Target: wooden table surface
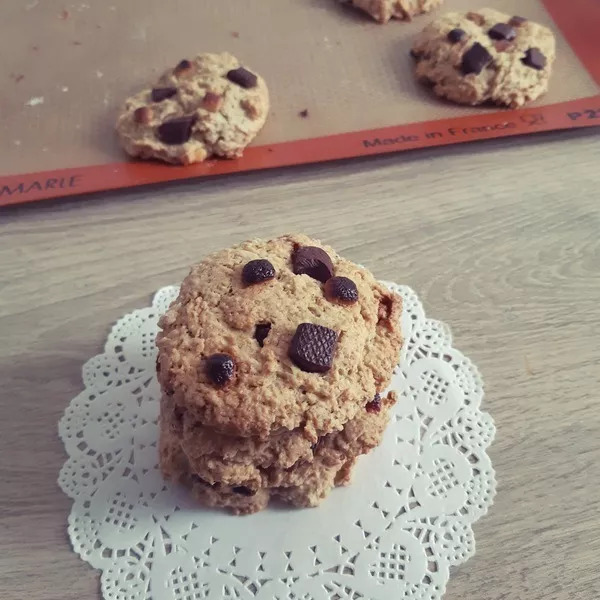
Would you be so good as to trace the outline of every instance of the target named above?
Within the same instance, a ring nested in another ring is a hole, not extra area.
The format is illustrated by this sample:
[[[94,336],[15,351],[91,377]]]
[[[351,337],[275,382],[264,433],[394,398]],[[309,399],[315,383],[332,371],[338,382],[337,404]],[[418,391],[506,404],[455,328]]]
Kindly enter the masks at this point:
[[[379,277],[409,284],[419,293],[429,314],[452,325],[456,345],[482,369],[487,392],[483,407],[494,416],[499,431],[490,452],[499,483],[497,499],[488,516],[476,524],[477,555],[453,573],[446,600],[597,600],[600,593],[600,133],[560,133],[279,171],[16,207],[0,212],[0,598],[4,600],[96,600],[99,596],[98,574],[71,551],[65,528],[71,502],[58,488],[55,480],[66,455],[57,436],[57,422],[69,400],[81,390],[81,364],[101,350],[110,325],[126,312],[146,304],[157,287],[180,281],[190,264],[211,251],[253,236],[269,236],[300,230],[327,241],[343,254],[370,267]]]

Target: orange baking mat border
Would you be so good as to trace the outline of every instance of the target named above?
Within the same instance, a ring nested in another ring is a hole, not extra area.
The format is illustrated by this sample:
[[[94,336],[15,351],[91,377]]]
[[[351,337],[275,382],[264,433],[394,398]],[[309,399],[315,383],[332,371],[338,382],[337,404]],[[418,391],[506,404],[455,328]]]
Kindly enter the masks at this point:
[[[208,176],[230,174],[248,171],[372,155],[554,130],[600,126],[600,94],[585,98],[546,106],[416,123],[364,131],[354,132],[248,148],[242,158],[234,160],[213,160],[185,167],[170,166],[151,162],[122,162],[0,177],[0,206],[22,203],[51,198]],[[600,30],[600,1],[580,0],[544,0],[545,6],[592,77],[600,86],[600,51],[598,47],[598,38]]]

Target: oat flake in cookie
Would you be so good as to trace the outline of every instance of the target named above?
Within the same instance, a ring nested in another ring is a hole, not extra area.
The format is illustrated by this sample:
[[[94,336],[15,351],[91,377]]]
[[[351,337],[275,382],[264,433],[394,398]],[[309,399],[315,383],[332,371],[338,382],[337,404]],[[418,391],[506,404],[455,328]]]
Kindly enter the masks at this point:
[[[193,268],[182,284],[180,294],[160,322],[158,376],[161,387],[161,466],[166,477],[189,484],[200,501],[211,506],[226,506],[238,514],[262,509],[273,496],[297,506],[316,506],[334,486],[347,483],[355,460],[380,442],[394,397],[381,399],[381,411],[374,414],[369,403],[386,389],[400,353],[400,298],[378,283],[368,271],[340,257],[330,248],[302,235],[288,235],[269,241],[255,240],[215,253]]]
[[[350,5],[362,10],[370,15],[377,21],[381,23],[386,23],[393,18],[400,20],[409,21],[415,16],[426,13],[436,8],[442,4],[444,0],[339,0],[345,4]]]
[[[548,28],[519,16],[505,14],[489,8],[485,8],[467,13],[449,13],[435,20],[423,30],[416,39],[411,52],[416,61],[416,77],[433,88],[436,94],[458,103],[474,105],[488,102],[516,108],[536,99],[547,91],[555,57],[555,37]]]
[[[256,136],[264,124],[269,110],[269,96],[267,87],[260,75],[228,53],[216,54],[202,54],[191,60],[184,59],[163,74],[154,85],[127,99],[117,121],[116,128],[123,148],[133,157],[162,160],[170,163],[189,164],[202,161],[211,156],[234,158],[242,155],[244,149]]]

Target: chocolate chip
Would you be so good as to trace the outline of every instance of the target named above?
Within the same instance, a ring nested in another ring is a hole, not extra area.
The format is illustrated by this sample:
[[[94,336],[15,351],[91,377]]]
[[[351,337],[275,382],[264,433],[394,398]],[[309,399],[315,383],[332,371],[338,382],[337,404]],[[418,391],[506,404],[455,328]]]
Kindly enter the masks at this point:
[[[325,285],[325,296],[331,301],[335,301],[347,305],[357,302],[359,297],[358,290],[355,283],[350,278],[339,276],[330,278]]]
[[[366,408],[367,412],[374,414],[381,412],[381,397],[379,393],[376,393],[373,399],[366,404]]]
[[[481,26],[485,24],[485,19],[481,14],[473,12],[469,12],[466,14],[466,18],[471,21]]]
[[[238,69],[230,70],[227,74],[227,79],[236,84],[246,89],[250,89],[257,86],[257,76],[243,67],[236,68]]]
[[[486,66],[492,61],[492,56],[481,43],[476,42],[463,56],[461,67],[463,74],[467,75],[470,74],[479,74],[483,69]]]
[[[177,93],[177,89],[174,87],[166,87],[162,88],[156,88],[152,89],[151,93],[151,97],[153,102],[160,102],[166,99],[173,97]]]
[[[292,257],[294,274],[305,274],[323,283],[333,276],[334,270],[333,264],[328,254],[322,249],[318,247],[308,246],[302,246],[297,248]]]
[[[174,118],[164,122],[158,128],[158,138],[164,143],[170,145],[182,144],[190,140],[192,127],[196,121],[195,115],[187,116]]]
[[[232,491],[237,494],[249,497],[254,496],[257,492],[245,486],[237,486],[232,488]]]
[[[391,318],[393,307],[393,301],[391,297],[387,296],[383,296],[380,300],[378,308],[378,324],[382,321],[387,321]]]
[[[543,70],[546,65],[547,60],[544,54],[537,48],[530,48],[525,52],[525,57],[521,59],[524,64],[528,66],[537,70]]]
[[[219,95],[212,92],[208,91],[203,98],[201,103],[201,107],[210,112],[216,112],[220,109],[222,102],[223,98]]]
[[[332,329],[322,326],[309,323],[302,323],[298,327],[291,341],[289,351],[289,355],[292,361],[303,371],[313,373],[324,373],[330,369],[332,365],[337,343],[337,333]]]
[[[455,28],[449,32],[447,36],[448,40],[452,43],[457,43],[459,42],[465,37],[466,33],[463,29],[457,28]]]
[[[233,377],[235,373],[235,362],[233,358],[227,354],[223,353],[218,353],[212,355],[206,359],[206,372],[212,382],[218,386],[223,386],[229,382]]]
[[[260,347],[264,347],[264,340],[268,337],[272,325],[269,322],[264,324],[256,324],[254,336],[258,343]]]
[[[184,59],[178,63],[174,70],[174,74],[178,76],[190,71],[191,71],[192,67],[193,67],[192,63],[188,60]]]
[[[267,259],[257,259],[249,262],[243,267],[242,274],[242,281],[247,286],[252,285],[273,279],[276,274],[275,268],[273,266]]]
[[[524,23],[527,22],[527,19],[523,17],[518,16],[514,16],[509,20],[509,25],[513,26],[518,27]]]
[[[504,40],[511,41],[516,38],[516,32],[514,28],[508,24],[504,23],[498,23],[493,26],[488,32],[489,37],[495,40]]]
[[[133,114],[133,118],[136,123],[141,124],[149,124],[151,120],[152,116],[152,111],[149,107],[140,107],[135,110]]]

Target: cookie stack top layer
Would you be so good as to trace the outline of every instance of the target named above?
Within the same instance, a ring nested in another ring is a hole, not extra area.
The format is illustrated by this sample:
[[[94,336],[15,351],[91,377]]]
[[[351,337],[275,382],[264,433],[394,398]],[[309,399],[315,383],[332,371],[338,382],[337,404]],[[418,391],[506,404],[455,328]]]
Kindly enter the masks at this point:
[[[303,235],[288,235],[269,241],[255,240],[215,253],[193,268],[182,284],[180,295],[160,321],[158,372],[163,391],[186,416],[186,423],[195,422],[233,436],[266,438],[275,433],[293,430],[316,442],[320,436],[340,429],[387,385],[398,358],[401,342],[399,319],[401,300],[378,283],[368,271],[342,258],[330,248]]]

